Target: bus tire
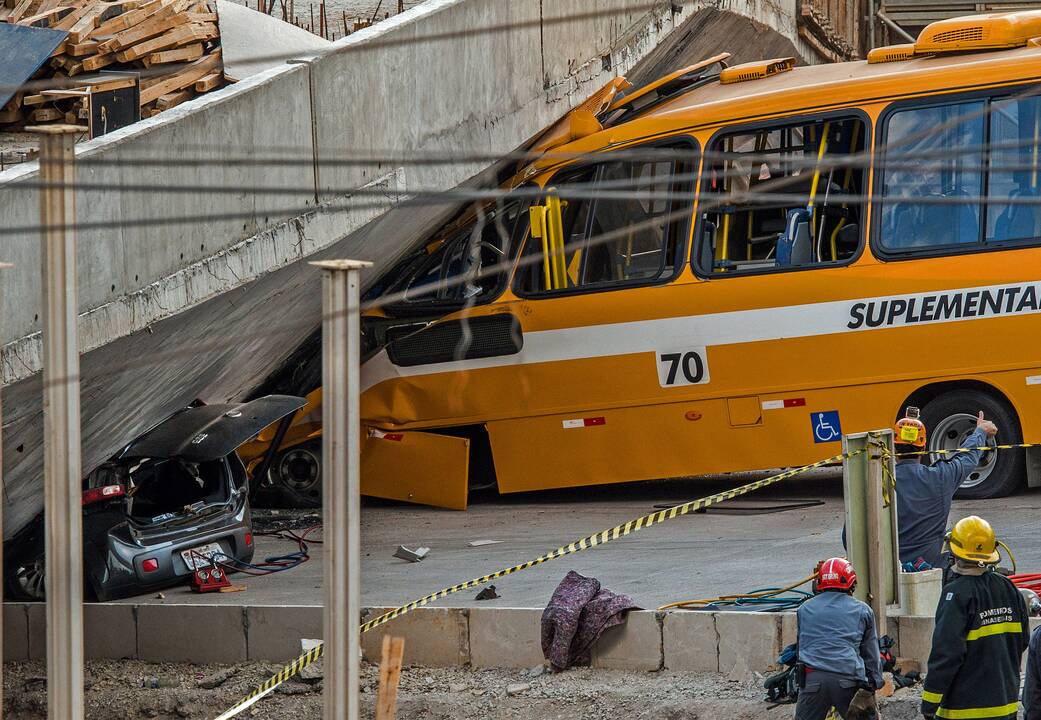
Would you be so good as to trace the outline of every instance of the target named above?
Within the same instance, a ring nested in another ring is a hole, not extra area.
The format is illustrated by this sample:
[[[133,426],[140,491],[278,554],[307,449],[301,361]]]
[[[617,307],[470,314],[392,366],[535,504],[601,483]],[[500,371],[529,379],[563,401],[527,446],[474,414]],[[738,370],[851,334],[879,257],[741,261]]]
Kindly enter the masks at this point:
[[[271,471],[275,485],[280,492],[283,506],[293,508],[318,508],[322,506],[322,449],[320,441],[312,441],[283,450],[275,459]]]
[[[991,394],[977,390],[962,389],[947,392],[928,402],[922,409],[922,419],[927,428],[927,450],[951,449],[962,446],[962,441],[975,429],[977,413],[982,409],[985,417],[998,425],[998,435],[988,443],[1017,444],[1022,442],[1022,434],[1016,412],[1004,401]],[[981,499],[1004,497],[1014,492],[1023,485],[1026,474],[1025,455],[1023,449],[985,452],[981,462],[956,493],[956,498]],[[934,456],[934,461],[945,456]]]

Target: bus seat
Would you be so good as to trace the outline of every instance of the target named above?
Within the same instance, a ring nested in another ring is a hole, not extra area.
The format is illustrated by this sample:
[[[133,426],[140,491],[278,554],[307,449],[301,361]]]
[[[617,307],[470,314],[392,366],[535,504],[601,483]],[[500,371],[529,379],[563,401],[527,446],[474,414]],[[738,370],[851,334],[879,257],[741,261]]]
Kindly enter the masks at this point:
[[[997,241],[1015,239],[1034,238],[1037,233],[1038,210],[1037,205],[1009,204],[996,221],[992,239]],[[1011,198],[1037,198],[1036,192],[1028,188],[1023,188],[1012,191],[1009,196]]]
[[[777,266],[784,266],[808,264],[812,259],[812,242],[810,234],[810,212],[804,208],[797,208],[788,211],[785,229],[778,237],[777,244]]]
[[[860,238],[860,233],[859,224],[855,223],[849,223],[841,228],[836,237],[836,245],[838,250],[839,258],[843,258],[845,253],[851,254],[859,244]]]

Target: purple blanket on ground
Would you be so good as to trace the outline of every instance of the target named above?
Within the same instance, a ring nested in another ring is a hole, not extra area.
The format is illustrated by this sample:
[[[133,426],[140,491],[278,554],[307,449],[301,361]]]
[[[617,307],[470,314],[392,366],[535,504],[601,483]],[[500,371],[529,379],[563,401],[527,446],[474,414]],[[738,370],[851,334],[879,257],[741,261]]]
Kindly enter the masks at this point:
[[[544,655],[556,672],[575,665],[589,665],[593,645],[606,629],[624,622],[627,611],[631,609],[640,609],[628,596],[616,594],[601,588],[598,580],[585,577],[570,570],[554,592],[541,620],[541,642]]]

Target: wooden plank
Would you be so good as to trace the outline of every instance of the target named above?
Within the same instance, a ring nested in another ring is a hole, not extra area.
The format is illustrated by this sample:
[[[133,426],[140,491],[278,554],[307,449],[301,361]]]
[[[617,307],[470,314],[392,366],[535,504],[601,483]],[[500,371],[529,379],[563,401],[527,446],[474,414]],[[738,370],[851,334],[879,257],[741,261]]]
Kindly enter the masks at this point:
[[[190,21],[190,17],[185,13],[180,13],[180,7],[187,0],[175,0],[172,4],[165,6],[152,14],[144,21],[126,30],[114,34],[112,38],[101,45],[98,49],[103,52],[109,52],[113,50],[120,50],[161,34],[179,25]]]
[[[71,44],[67,46],[67,53],[74,57],[80,57],[93,54],[97,52],[98,41],[94,40],[87,40],[85,41]]]
[[[151,15],[171,4],[174,0],[151,0],[138,8],[125,12],[101,23],[97,27],[93,35],[114,35],[119,32],[127,30],[144,21]]]
[[[97,16],[101,11],[89,2],[84,2],[82,5],[63,18],[55,27],[57,29],[68,30],[72,39],[67,38],[66,40],[74,43],[81,41],[81,34],[77,28],[77,32],[74,36],[72,30],[77,27],[82,23],[87,24],[92,30]]]
[[[58,98],[83,97],[89,95],[89,90],[46,90],[41,93],[45,100],[52,100]]]
[[[220,34],[216,23],[204,23],[202,24],[193,24],[192,26],[194,38],[199,41],[206,41],[218,38]]]
[[[135,85],[136,78],[127,76],[110,78],[100,77],[82,81],[82,86],[85,91],[90,92],[95,92],[108,91],[132,87]]]
[[[193,21],[206,22],[212,22],[216,23],[218,20],[218,15],[215,13],[202,13],[192,12],[191,15]]]
[[[38,105],[42,104],[46,102],[46,98],[41,94],[36,94],[34,95],[26,95],[22,100],[22,105]]]
[[[148,58],[149,64],[161,64],[173,62],[182,62],[191,61],[200,58],[203,54],[203,46],[200,42],[175,49],[152,53]]]
[[[47,122],[64,118],[64,113],[56,108],[40,108],[30,112],[30,120],[34,122]]]
[[[219,49],[212,53],[194,62],[185,69],[147,87],[142,89],[140,95],[140,103],[144,105],[156,100],[163,95],[176,91],[193,84],[198,80],[221,67],[221,53]]]
[[[196,82],[194,87],[197,93],[207,92],[217,87],[221,84],[223,78],[221,72],[214,72],[204,77]]]
[[[54,27],[62,18],[62,13],[70,13],[75,9],[71,6],[64,6],[35,13],[34,15],[23,18],[16,24],[27,26],[33,26],[47,28]]]
[[[17,23],[30,9],[34,0],[21,0],[14,8],[8,16],[7,22],[12,23]]]
[[[190,25],[182,25],[158,36],[126,48],[115,55],[120,62],[128,62],[167,48],[175,47],[183,41],[186,43],[191,41],[194,36]]]
[[[404,645],[404,638],[385,635],[382,641],[379,684],[375,710],[375,720],[394,720],[396,713],[397,694],[401,671]]]
[[[169,93],[161,96],[157,99],[156,104],[157,110],[162,111],[172,108],[192,98],[194,93],[190,90],[182,90],[173,93]]]
[[[88,72],[97,70],[116,62],[116,57],[115,53],[109,53],[105,54],[101,54],[86,58],[82,63],[82,69]]]
[[[102,8],[92,7],[88,4],[84,4],[86,12],[75,20],[68,28],[69,30],[68,42],[73,44],[82,43],[97,27],[98,22],[102,12]]]

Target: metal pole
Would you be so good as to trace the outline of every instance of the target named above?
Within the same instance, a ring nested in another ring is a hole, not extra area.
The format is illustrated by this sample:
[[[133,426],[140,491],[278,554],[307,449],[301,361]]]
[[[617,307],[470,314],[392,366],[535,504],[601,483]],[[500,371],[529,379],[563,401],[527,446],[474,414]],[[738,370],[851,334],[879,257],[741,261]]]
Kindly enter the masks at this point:
[[[359,271],[372,263],[347,260],[333,260],[310,263],[323,270],[323,460],[324,648],[324,720],[359,720],[360,579],[360,480],[359,459],[361,438],[359,415],[360,378],[359,355],[360,329],[359,304]]]
[[[3,387],[3,372],[2,357],[0,357],[0,568],[3,568],[3,514],[6,489],[3,472],[3,441],[2,437],[3,421],[2,391]],[[3,631],[2,617],[0,617],[0,714],[2,714],[3,700],[3,667],[2,663]],[[3,294],[0,290],[0,318],[3,318]],[[11,264],[0,262],[0,270],[12,268]],[[0,605],[0,611],[2,611],[2,605]]]
[[[892,484],[895,473],[893,438],[891,429],[851,434],[843,437],[843,453],[856,453],[844,461],[843,471],[847,554],[861,578],[854,595],[870,605],[875,613],[879,635],[887,633],[886,607],[899,603],[899,577],[900,573],[896,492]],[[883,447],[887,450],[888,459],[883,459]]]
[[[910,43],[916,42],[916,38],[912,36],[908,33],[894,21],[885,14],[882,10],[878,10],[876,16],[881,20],[902,39]]]
[[[59,125],[34,129],[41,134],[40,177],[44,183],[64,184],[64,187],[45,187],[41,192],[43,318],[44,486],[47,634],[48,717],[55,720],[81,720],[84,716],[83,684],[82,567],[82,495],[79,362],[77,338],[78,304],[75,231],[69,226],[75,222],[75,197],[71,186],[75,181],[75,128]]]

